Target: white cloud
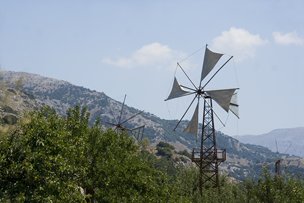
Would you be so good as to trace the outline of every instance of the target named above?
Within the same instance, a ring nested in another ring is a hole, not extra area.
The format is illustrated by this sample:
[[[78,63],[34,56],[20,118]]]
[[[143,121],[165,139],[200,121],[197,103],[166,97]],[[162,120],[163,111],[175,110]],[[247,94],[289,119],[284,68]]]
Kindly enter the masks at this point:
[[[153,42],[155,43],[148,44],[133,52],[130,56],[126,57],[116,58],[118,59],[107,58],[103,58],[102,62],[107,64],[123,68],[151,67],[158,68],[164,68],[168,67],[169,68],[173,66],[176,67],[172,64],[176,64],[177,59],[181,58],[185,56],[185,54],[181,52],[173,50],[169,47],[166,45],[161,44],[157,42]]]
[[[251,58],[255,56],[256,49],[260,46],[265,44],[268,41],[262,39],[259,35],[252,34],[248,31],[244,29],[240,28],[231,27],[228,31],[224,31],[221,35],[213,39],[211,46],[215,51],[219,51],[227,54],[232,55],[236,58],[234,59],[239,62],[244,60],[247,58]]]
[[[304,37],[300,37],[296,32],[291,32],[283,34],[279,32],[273,32],[272,35],[275,42],[275,43],[283,45],[304,45]]]

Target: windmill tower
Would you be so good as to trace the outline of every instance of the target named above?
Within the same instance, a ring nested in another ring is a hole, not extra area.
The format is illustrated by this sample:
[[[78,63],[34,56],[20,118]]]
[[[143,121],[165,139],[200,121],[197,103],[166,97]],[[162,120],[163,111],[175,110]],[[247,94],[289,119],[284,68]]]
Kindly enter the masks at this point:
[[[281,157],[276,158],[275,163],[275,175],[276,177],[280,177],[284,171],[283,169],[282,171],[282,164],[284,164],[286,157],[285,158],[280,156],[280,152],[279,152],[277,139],[275,137],[276,150],[276,154]],[[286,154],[289,149],[292,145],[292,144],[290,141],[289,144],[286,149],[283,153],[284,154]]]
[[[115,122],[105,122],[109,125],[113,126],[115,131],[118,133],[126,132],[127,133],[131,135],[138,141],[142,140],[144,129],[145,125],[144,125],[130,129],[125,124],[140,114],[144,112],[142,111],[141,111],[123,120],[122,117],[124,109],[126,97],[126,95],[125,95],[120,112],[118,118],[115,117],[111,109]]]
[[[280,158],[276,160],[275,165],[275,174],[277,177],[281,176],[281,158]],[[279,154],[277,141],[275,138],[276,149],[276,153]]]
[[[203,65],[200,80],[196,86],[179,63],[176,63],[191,83],[192,87],[180,85],[175,77],[172,89],[168,97],[165,101],[185,96],[192,95],[193,99],[183,115],[175,127],[174,130],[178,127],[180,123],[190,108],[194,103],[197,100],[195,111],[190,121],[184,131],[185,132],[198,136],[200,102],[203,101],[203,115],[200,148],[194,148],[192,152],[192,161],[198,166],[200,171],[199,184],[201,194],[203,187],[207,186],[218,187],[219,185],[218,167],[220,163],[226,160],[226,149],[217,149],[216,137],[214,123],[214,118],[213,101],[214,101],[223,109],[227,112],[231,111],[234,115],[238,117],[237,92],[238,88],[214,90],[206,90],[206,87],[216,75],[232,58],[232,56],[222,65],[217,70],[207,81],[206,77],[216,66],[223,54],[217,53],[210,51],[206,45]]]

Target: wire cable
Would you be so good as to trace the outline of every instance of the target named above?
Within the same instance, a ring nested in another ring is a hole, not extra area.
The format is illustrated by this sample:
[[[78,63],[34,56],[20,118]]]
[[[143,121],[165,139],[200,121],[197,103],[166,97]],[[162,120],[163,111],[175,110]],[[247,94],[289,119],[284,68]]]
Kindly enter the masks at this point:
[[[186,57],[179,61],[181,63],[187,60],[194,55],[200,51],[204,49],[202,48],[206,48],[205,47],[206,46],[201,47],[197,50],[192,53]]]

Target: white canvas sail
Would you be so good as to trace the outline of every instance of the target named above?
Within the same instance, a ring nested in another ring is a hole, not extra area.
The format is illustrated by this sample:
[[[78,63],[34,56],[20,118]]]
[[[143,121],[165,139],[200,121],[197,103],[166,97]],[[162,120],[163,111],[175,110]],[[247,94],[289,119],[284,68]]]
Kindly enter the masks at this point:
[[[174,82],[170,93],[167,99],[165,99],[165,101],[176,98],[184,96],[188,94],[189,92],[186,91],[181,88],[175,76],[174,78]]]
[[[234,93],[231,99],[230,106],[229,105],[229,109],[238,119],[239,117],[239,106],[237,100],[237,93]]]
[[[216,53],[211,51],[206,47],[204,59],[202,71],[201,76],[201,81],[205,78],[214,67],[219,60],[223,55],[224,54]]]
[[[230,107],[233,95],[234,95],[237,88],[233,88],[235,89],[228,89],[218,90],[214,90],[206,91],[207,94],[215,101],[227,112],[229,111],[229,107]]]
[[[198,103],[195,110],[191,120],[190,121],[187,126],[185,130],[184,128],[184,132],[186,132],[194,135],[197,136],[198,132],[198,115],[199,103]]]

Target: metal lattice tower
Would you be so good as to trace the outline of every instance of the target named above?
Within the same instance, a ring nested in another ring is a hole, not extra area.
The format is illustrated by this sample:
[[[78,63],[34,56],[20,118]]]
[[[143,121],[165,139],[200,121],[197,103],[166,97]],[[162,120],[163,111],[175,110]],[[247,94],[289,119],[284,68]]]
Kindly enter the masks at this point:
[[[199,183],[200,192],[202,193],[202,189],[204,186],[217,187],[219,186],[219,180],[218,167],[220,163],[226,160],[226,150],[217,148],[216,140],[216,136],[215,132],[213,115],[212,102],[212,98],[205,98],[204,102],[203,117],[202,129],[201,144],[201,149],[194,148],[192,154],[192,161],[196,163],[200,170]]]

